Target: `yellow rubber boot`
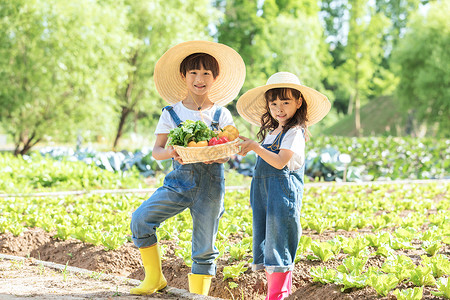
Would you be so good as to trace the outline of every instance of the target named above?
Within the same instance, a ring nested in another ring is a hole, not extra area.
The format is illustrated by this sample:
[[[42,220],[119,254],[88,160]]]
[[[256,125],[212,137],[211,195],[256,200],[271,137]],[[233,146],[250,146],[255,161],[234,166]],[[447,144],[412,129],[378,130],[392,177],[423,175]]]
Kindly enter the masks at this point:
[[[157,291],[162,289],[167,286],[167,282],[162,272],[161,260],[161,256],[158,244],[149,247],[139,248],[145,272],[145,277],[141,284],[137,287],[130,290],[130,294],[141,295],[146,295],[154,293]]]
[[[208,295],[211,283],[212,275],[208,275],[198,274],[189,273],[188,275],[189,287],[189,291],[192,293],[203,295]]]

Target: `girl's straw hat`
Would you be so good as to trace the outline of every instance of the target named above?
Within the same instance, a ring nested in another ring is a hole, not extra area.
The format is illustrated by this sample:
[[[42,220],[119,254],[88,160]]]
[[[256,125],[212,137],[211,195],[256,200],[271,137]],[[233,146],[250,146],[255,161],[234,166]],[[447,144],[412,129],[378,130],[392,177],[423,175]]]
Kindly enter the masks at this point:
[[[302,85],[296,75],[288,72],[279,72],[272,75],[267,81],[266,85],[254,88],[243,94],[239,99],[236,106],[239,114],[247,121],[257,126],[261,126],[261,117],[268,109],[264,95],[269,89],[278,88],[292,88],[300,91],[307,104],[307,120],[306,125],[310,126],[320,121],[329,111],[331,107],[331,104],[326,96],[313,89],[306,86]]]
[[[174,104],[184,99],[187,95],[188,91],[184,82],[180,74],[180,65],[184,58],[194,53],[206,53],[214,57],[217,61],[219,65],[219,73],[208,95],[209,99],[214,103],[223,106],[234,100],[237,96],[244,82],[246,73],[244,61],[238,53],[230,47],[223,44],[207,41],[198,41],[200,40],[181,43],[167,50],[156,63],[154,73],[154,80],[156,88],[161,97],[169,103]]]

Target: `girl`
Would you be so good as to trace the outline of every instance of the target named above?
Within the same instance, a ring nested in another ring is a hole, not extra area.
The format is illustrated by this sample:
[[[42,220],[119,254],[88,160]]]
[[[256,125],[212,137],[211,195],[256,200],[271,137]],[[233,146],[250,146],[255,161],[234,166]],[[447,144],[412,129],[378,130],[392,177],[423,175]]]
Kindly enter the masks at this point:
[[[154,76],[155,85],[162,98],[173,105],[164,108],[155,131],[156,139],[153,150],[153,157],[158,160],[173,159],[173,170],[165,178],[162,186],[132,214],[131,227],[133,241],[140,251],[146,277],[139,286],[131,290],[131,294],[151,294],[163,288],[168,284],[162,272],[160,250],[157,242],[156,229],[165,220],[189,208],[193,220],[192,243],[192,273],[188,274],[190,292],[207,295],[210,287],[211,278],[216,272],[215,260],[219,253],[214,244],[218,228],[218,222],[224,211],[224,169],[223,164],[227,159],[202,163],[184,164],[171,145],[166,147],[169,131],[178,126],[185,120],[203,120],[207,125],[215,128],[234,125],[231,114],[227,109],[217,105],[224,105],[232,101],[240,91],[245,78],[245,65],[239,54],[226,45],[205,41],[190,41],[175,46],[167,51],[158,61],[155,67]]]
[[[259,155],[255,168],[251,186],[250,200],[253,213],[253,270],[265,269],[266,273],[268,290],[266,299],[284,299],[291,293],[292,281],[292,274],[297,247],[301,234],[300,214],[304,183],[303,179],[305,164],[305,134],[307,127],[321,120],[329,111],[331,104],[325,96],[316,91],[301,84],[295,75],[287,72],[280,72],[273,75],[268,79],[267,84],[250,90],[240,97],[237,103],[237,110],[242,117],[251,123],[261,127],[256,137],[263,141],[261,145],[251,139],[241,136],[241,150],[239,154],[246,155],[248,151],[253,151]]]

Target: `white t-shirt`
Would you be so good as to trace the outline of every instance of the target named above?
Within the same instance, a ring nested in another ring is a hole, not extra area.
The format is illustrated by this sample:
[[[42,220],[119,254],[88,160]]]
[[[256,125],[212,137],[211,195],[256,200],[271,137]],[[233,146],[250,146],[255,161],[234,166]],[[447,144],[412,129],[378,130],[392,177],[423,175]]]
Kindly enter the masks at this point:
[[[210,126],[218,106],[214,104],[213,106],[207,109],[200,111],[195,110],[191,110],[185,107],[181,101],[171,106],[180,119],[181,121],[190,120],[196,121],[201,120],[205,122],[208,127]],[[177,127],[170,114],[167,110],[163,110],[155,130],[155,134],[168,134],[170,130]],[[223,106],[219,120],[219,127],[222,128],[228,125],[234,125],[231,113]]]
[[[299,127],[293,127],[288,130],[284,136],[279,149],[285,149],[293,151],[294,153],[292,157],[287,164],[290,171],[294,171],[302,167],[305,161],[305,138],[301,128]],[[268,134],[264,140],[263,144],[272,144],[276,137],[276,135],[272,135]]]

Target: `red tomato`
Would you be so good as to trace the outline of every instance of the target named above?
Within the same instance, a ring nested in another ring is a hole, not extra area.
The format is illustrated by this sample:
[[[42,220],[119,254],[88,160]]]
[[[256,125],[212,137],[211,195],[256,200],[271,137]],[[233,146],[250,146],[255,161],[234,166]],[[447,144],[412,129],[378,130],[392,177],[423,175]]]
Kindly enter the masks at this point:
[[[225,136],[223,136],[219,138],[218,143],[219,144],[221,144],[229,142],[229,139]]]
[[[214,137],[210,139],[208,143],[208,146],[213,146],[219,144],[219,139],[216,137]]]

